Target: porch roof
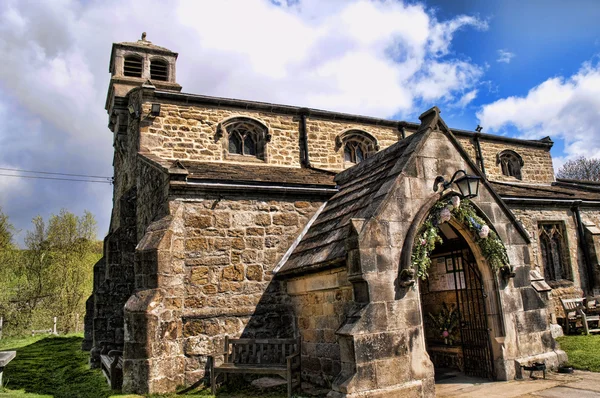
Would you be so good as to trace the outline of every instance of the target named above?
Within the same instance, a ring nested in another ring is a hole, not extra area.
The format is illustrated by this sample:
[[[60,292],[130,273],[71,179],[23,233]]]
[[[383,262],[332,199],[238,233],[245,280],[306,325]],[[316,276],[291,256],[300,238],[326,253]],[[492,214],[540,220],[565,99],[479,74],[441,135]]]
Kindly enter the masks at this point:
[[[377,153],[370,158],[336,176],[335,180],[339,185],[339,192],[331,198],[295,248],[287,260],[276,273],[282,275],[312,270],[341,262],[346,258],[345,241],[351,233],[351,220],[356,218],[363,219],[371,217],[382,202],[388,192],[385,183],[398,177],[410,156],[402,156],[411,152],[412,148],[411,143],[421,138],[424,134],[414,134]]]

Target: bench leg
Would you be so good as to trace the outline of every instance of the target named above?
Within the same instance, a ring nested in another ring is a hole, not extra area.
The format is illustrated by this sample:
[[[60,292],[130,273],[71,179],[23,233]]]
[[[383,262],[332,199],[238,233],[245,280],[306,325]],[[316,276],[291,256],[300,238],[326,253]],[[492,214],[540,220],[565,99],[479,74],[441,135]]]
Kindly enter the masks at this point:
[[[211,357],[210,360],[210,378],[211,390],[211,394],[214,395],[216,394],[216,381],[214,365],[214,358]]]

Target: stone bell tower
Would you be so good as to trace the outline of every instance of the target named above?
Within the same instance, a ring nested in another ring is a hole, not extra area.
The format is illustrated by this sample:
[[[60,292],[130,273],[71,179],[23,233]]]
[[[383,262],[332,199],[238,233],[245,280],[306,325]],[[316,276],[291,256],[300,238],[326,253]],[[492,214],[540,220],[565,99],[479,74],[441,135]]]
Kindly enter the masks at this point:
[[[121,108],[124,103],[124,99],[130,90],[148,83],[160,90],[181,91],[181,87],[176,81],[176,62],[178,54],[168,49],[153,44],[145,38],[147,33],[143,32],[140,40],[132,42],[113,43],[110,60],[109,71],[111,75],[105,107],[109,115],[109,128],[113,129],[119,112],[115,112],[115,108]]]
[[[152,44],[143,32],[141,39],[135,42],[113,43],[109,68],[111,74],[105,107],[109,116],[108,126],[113,134],[114,155],[113,206],[110,228],[104,244],[104,256],[94,267],[94,282],[93,293],[86,303],[85,336],[83,347],[91,350],[91,366],[99,366],[100,353],[106,353],[111,350],[123,350],[124,333],[123,306],[135,290],[135,279],[134,264],[137,228],[136,175],[140,124],[145,123],[139,116],[139,96],[130,95],[131,91],[143,87],[151,87],[156,90],[179,92],[182,88],[176,81],[176,61],[178,54],[162,47]]]

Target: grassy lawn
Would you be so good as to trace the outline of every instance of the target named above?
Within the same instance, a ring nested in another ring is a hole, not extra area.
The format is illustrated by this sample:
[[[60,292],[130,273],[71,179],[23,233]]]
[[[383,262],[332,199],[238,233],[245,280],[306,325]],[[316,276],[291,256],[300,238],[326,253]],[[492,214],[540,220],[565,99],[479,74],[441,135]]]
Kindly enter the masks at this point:
[[[569,361],[569,365],[574,367],[576,369],[593,371],[594,372],[600,372],[600,335],[568,335],[557,339],[561,347],[568,355]]]
[[[0,350],[17,350],[17,356],[5,369],[4,374],[5,390],[0,393],[0,397],[18,397],[22,396],[27,398],[52,396],[57,397],[91,397],[106,398],[113,394],[99,370],[91,370],[87,364],[88,353],[81,351],[82,335],[70,335],[62,337],[34,337],[0,340]]]
[[[42,336],[18,338],[8,338],[0,340],[0,351],[17,350],[17,356],[4,370],[4,380],[5,388],[0,388],[0,398],[54,398],[138,398],[143,396],[120,394],[110,389],[102,373],[97,369],[90,369],[88,365],[88,353],[81,350],[82,334],[55,337]],[[225,397],[238,398],[262,397],[269,398],[286,398],[285,387],[278,387],[268,392],[263,392],[244,383],[232,383],[218,390],[217,398]],[[152,397],[174,398],[184,396],[192,396],[214,398],[207,387],[180,394],[154,395]]]

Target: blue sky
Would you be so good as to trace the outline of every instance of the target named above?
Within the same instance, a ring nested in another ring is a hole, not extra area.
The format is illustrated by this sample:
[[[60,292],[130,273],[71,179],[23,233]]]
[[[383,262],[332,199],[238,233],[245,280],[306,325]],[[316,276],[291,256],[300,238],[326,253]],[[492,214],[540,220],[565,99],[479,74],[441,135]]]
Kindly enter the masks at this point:
[[[460,0],[456,1],[427,1],[427,5],[435,10],[436,15],[441,19],[447,19],[459,14],[476,15],[488,22],[488,30],[475,33],[466,29],[458,32],[454,37],[452,46],[454,54],[461,54],[470,58],[479,65],[488,65],[481,82],[490,83],[489,87],[482,85],[477,97],[464,112],[445,116],[449,124],[456,127],[473,128],[479,121],[476,115],[477,108],[481,106],[509,96],[525,96],[530,89],[555,76],[569,77],[576,73],[585,61],[598,62],[600,51],[600,2],[593,0],[567,1],[547,0],[515,0],[493,1]],[[499,50],[510,53],[505,62],[497,62],[500,57]],[[558,141],[553,155],[562,156],[562,143]],[[518,131],[509,129],[513,135],[518,135]]]
[[[0,82],[0,168],[106,176],[112,176],[112,140],[104,104],[109,79],[108,64],[112,42],[136,41],[145,30],[150,41],[178,52],[177,79],[185,92],[296,105],[382,117],[414,121],[421,112],[436,104],[450,127],[470,129],[481,123],[485,132],[534,139],[552,136],[555,167],[576,156],[600,157],[600,5],[596,0],[564,1],[547,0],[459,1],[279,0],[143,0],[54,0],[50,1],[6,0],[0,2],[0,49],[3,55]],[[112,205],[112,187],[107,184],[41,180],[0,176],[0,206],[19,230],[16,238],[21,242],[33,216],[56,214],[64,207],[80,215],[87,208],[97,217],[100,239],[107,233]],[[4,169],[0,174],[18,174]]]

